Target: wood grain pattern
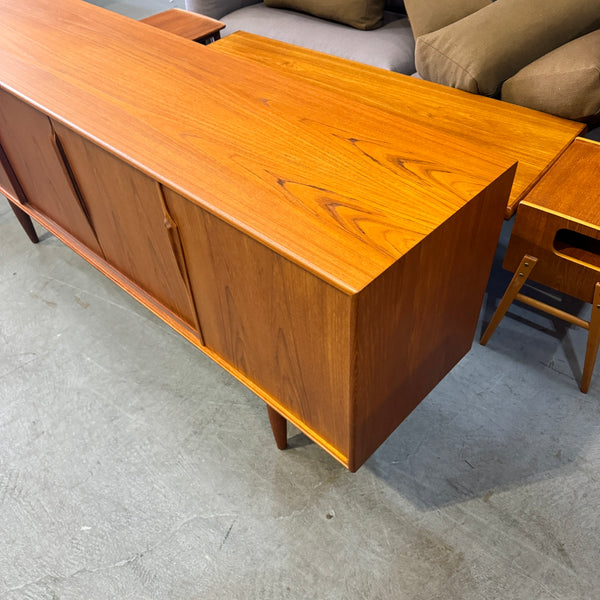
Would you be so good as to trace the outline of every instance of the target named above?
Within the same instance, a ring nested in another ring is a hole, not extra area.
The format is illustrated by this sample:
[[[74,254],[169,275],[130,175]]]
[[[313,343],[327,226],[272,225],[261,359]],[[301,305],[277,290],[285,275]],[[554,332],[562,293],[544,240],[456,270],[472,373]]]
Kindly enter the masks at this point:
[[[519,161],[505,216],[509,218],[513,215],[519,202],[554,161],[583,129],[584,125],[489,98],[472,94],[354,62],[244,32],[235,32],[211,46],[209,50],[262,64],[295,79],[319,86],[327,90],[340,92],[349,97],[395,115],[406,117],[417,123],[434,127],[441,135],[450,134],[461,140],[478,143],[482,156],[501,156],[511,161]]]
[[[471,346],[501,226],[505,202],[513,181],[514,169],[495,182],[390,269],[356,297],[356,355],[352,370],[355,375],[353,390],[353,452],[350,458],[350,470],[358,468],[467,352]]]
[[[28,200],[20,184],[4,150],[0,143],[0,193],[2,193],[8,198],[12,198],[15,203],[8,201],[16,217],[32,243],[38,243],[39,239],[36,232],[30,216],[20,208],[17,204],[26,204]]]
[[[5,193],[5,194],[19,199],[20,202],[25,203],[26,199],[21,189],[19,194],[17,194],[16,189],[20,187],[13,170],[3,149],[0,143],[0,191]]]
[[[184,254],[194,259],[187,262],[206,347],[219,356],[237,371],[246,375],[270,396],[276,398],[291,413],[293,422],[322,436],[342,455],[347,457],[349,452],[349,397],[351,333],[351,298],[331,286],[191,203],[176,193],[165,188],[165,196],[170,212],[181,230]]]
[[[480,144],[432,129],[430,125],[360,102],[354,98],[281,75],[272,69],[210,51],[201,46],[78,0],[61,0],[61,11],[49,0],[33,0],[25,6],[15,0],[0,0],[3,33],[0,43],[3,85],[31,99],[38,107],[119,156],[286,257],[344,290],[359,291],[508,168],[512,161],[483,152]]]
[[[103,255],[98,242],[76,195],[65,175],[64,165],[52,141],[52,127],[48,118],[12,95],[0,90],[0,143],[29,204],[68,231],[98,255]]]
[[[134,282],[192,327],[197,328],[197,318],[174,249],[169,229],[170,225],[163,212],[161,192],[155,181],[56,122],[55,128],[70,168],[101,246],[105,259],[130,280]]]
[[[469,348],[515,169],[514,160],[483,151],[479,142],[440,132],[408,115],[390,112],[350,93],[327,90],[254,63],[228,57],[77,0],[33,1],[24,9],[14,0],[0,0],[0,85],[29,103],[27,122],[10,137],[20,155],[21,134],[41,130],[31,125],[45,122],[43,140],[60,160],[52,172],[70,194],[71,213],[80,216],[100,241],[97,253],[71,233],[73,227],[27,202],[22,208],[244,383],[281,416],[272,413],[277,443],[284,445],[283,418],[289,420],[351,470],[355,470]],[[32,175],[25,168],[18,176],[25,181]],[[43,162],[46,154],[28,154]]]
[[[43,214],[34,209],[29,204],[21,205],[16,199],[8,198],[11,203],[19,208],[79,255],[91,265],[107,277],[167,324],[193,344],[202,349],[197,331],[194,330],[134,282],[130,280],[110,264],[102,257],[88,248],[83,244],[67,230],[61,227],[54,221],[49,219]],[[216,357],[211,356],[215,360],[219,361]]]
[[[521,204],[518,213],[504,260],[504,268],[514,271],[524,255],[529,254],[538,258],[538,263],[529,278],[549,286],[587,302],[592,302],[596,282],[600,280],[600,254],[591,252],[587,253],[576,247],[570,249],[556,240],[557,234],[562,231],[585,235],[590,240],[596,240],[600,249],[600,193],[598,185],[598,174],[600,170],[600,144],[578,138]]]
[[[182,9],[173,8],[151,16],[141,19],[141,22],[163,30],[192,41],[200,41],[212,37],[218,37],[220,32],[226,25],[219,21],[203,15]]]

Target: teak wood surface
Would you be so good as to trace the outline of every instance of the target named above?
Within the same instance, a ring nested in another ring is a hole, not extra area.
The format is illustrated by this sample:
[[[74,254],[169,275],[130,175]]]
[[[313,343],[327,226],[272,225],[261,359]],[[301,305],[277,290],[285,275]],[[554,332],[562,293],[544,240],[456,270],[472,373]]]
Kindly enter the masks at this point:
[[[504,260],[504,268],[514,272],[525,254],[534,256],[539,260],[529,278],[587,302],[592,302],[596,283],[600,281],[600,187],[597,182],[600,171],[600,143],[581,138],[573,143],[520,205]],[[567,234],[563,239],[557,232],[573,232],[586,236],[580,245]]]
[[[25,5],[15,0],[0,0],[2,86],[26,98],[33,98],[39,108],[146,173],[187,196],[212,213],[349,293],[360,290],[418,243],[515,161],[491,154],[485,156],[479,143],[443,133],[423,122],[359,102],[352,97],[293,79],[259,64],[230,57],[79,0],[33,0]]]
[[[19,139],[19,145],[14,147],[10,159],[11,167],[17,178],[27,204],[50,218],[65,229],[91,250],[102,256],[102,252],[69,179],[65,174],[58,147],[53,143],[44,143],[49,140],[53,140],[53,133],[50,121],[32,107],[19,100],[12,95],[0,89],[0,130],[6,141]],[[44,180],[29,177],[30,172],[42,171],[48,175]]]
[[[211,46],[210,50],[262,64],[295,79],[319,86],[326,90],[342,92],[345,96],[420,124],[429,125],[439,132],[441,138],[449,134],[460,140],[478,145],[482,156],[501,156],[518,163],[515,179],[506,211],[506,219],[513,215],[520,201],[555,160],[584,129],[584,125],[486,97],[480,96],[332,56],[245,32],[235,32]]]
[[[192,41],[198,41],[217,35],[225,26],[225,24],[217,20],[189,11],[177,8],[173,8],[151,16],[141,19],[141,22],[156,27]]]
[[[20,199],[14,186],[3,189],[10,201],[47,228],[253,390],[278,413],[296,425],[351,470],[356,470],[470,348],[515,170],[514,159],[493,152],[476,140],[445,132],[409,114],[390,111],[344,88],[329,90],[265,66],[220,53],[79,0],[32,0],[25,6],[16,0],[0,0],[0,143],[24,191]],[[278,445],[283,446],[284,426],[271,412]],[[0,182],[10,183],[7,171]]]
[[[515,274],[480,342],[485,345],[513,301],[516,300],[588,330],[588,339],[581,382],[581,391],[587,393],[591,380],[600,338],[600,188],[597,183],[600,172],[600,143],[580,138],[575,141],[545,175],[520,206],[505,256],[504,267]],[[587,321],[520,292],[521,287],[528,278],[592,304],[591,319]]]

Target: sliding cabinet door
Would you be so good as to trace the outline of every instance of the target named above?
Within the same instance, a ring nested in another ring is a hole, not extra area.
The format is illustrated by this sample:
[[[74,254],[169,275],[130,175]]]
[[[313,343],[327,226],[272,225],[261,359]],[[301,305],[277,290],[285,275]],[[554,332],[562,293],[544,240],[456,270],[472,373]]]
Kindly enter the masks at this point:
[[[348,426],[351,310],[348,296],[180,195],[165,188],[165,195],[170,214],[179,225],[183,250],[188,260],[189,274],[206,347],[265,392],[272,404],[286,410],[294,422],[323,443],[343,461],[347,461],[350,440]]]
[[[31,207],[77,239],[96,254],[102,255],[101,251],[85,210],[65,164],[50,121],[47,117],[32,107],[5,91],[0,90],[0,144],[25,196],[21,201],[26,200]]]
[[[18,199],[12,180],[12,169],[8,161],[8,159],[1,145],[0,146],[0,192],[9,195],[14,199]]]
[[[161,186],[157,182],[121,160],[58,123],[53,124],[71,172],[86,206],[104,253],[106,261],[147,294],[198,333],[197,319],[188,284],[184,257],[181,252],[177,228],[170,219],[165,207]]]

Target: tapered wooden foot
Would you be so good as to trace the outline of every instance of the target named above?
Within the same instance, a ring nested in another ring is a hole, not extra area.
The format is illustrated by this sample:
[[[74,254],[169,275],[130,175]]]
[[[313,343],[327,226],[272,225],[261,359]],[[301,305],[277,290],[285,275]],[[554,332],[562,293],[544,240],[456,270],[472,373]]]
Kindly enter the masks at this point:
[[[267,405],[268,414],[271,427],[278,449],[283,450],[287,448],[287,420],[271,407]]]
[[[585,359],[582,380],[580,389],[583,393],[587,393],[590,384],[593,371],[600,342],[600,281],[595,286],[594,296],[592,306],[592,312],[589,324],[589,328]]]
[[[522,260],[509,285],[500,303],[480,340],[480,344],[485,346],[512,303],[518,295],[520,290],[536,264],[538,259],[529,255],[525,255]]]
[[[9,201],[9,204],[22,227],[28,236],[30,240],[34,243],[38,243],[39,239],[35,230],[31,217],[12,202]]]

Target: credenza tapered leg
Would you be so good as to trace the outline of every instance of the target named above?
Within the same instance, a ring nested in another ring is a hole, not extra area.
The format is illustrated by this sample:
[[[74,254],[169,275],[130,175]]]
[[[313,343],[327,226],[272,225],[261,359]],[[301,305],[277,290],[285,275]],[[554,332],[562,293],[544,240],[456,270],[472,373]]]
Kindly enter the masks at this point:
[[[287,420],[271,407],[267,406],[268,413],[270,424],[278,449],[283,450],[287,448]]]
[[[38,243],[39,239],[35,230],[31,217],[12,202],[9,201],[9,204],[22,227],[27,234],[32,243]]]

